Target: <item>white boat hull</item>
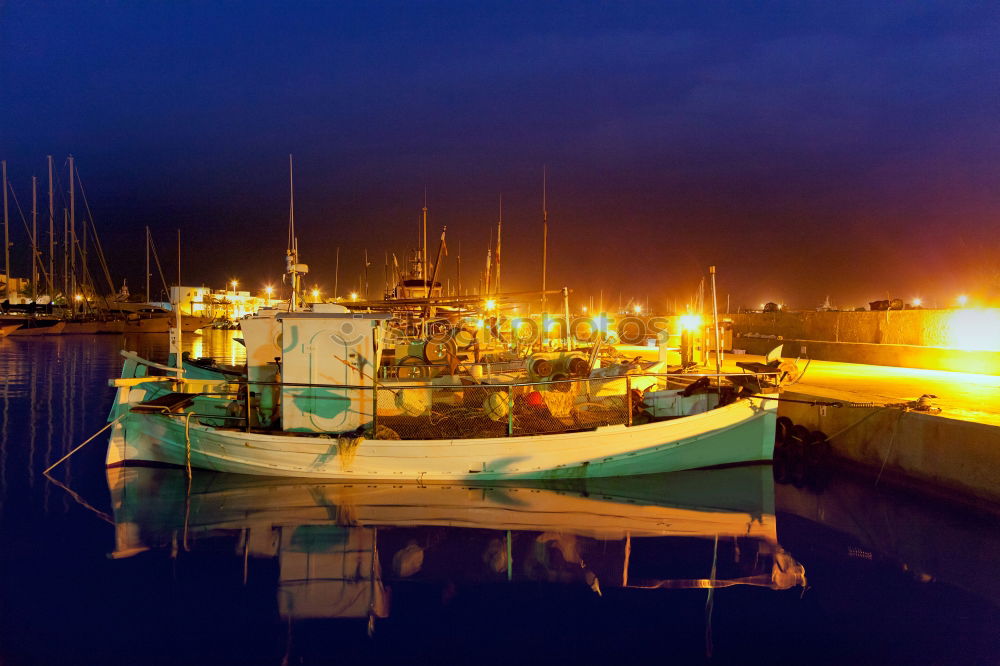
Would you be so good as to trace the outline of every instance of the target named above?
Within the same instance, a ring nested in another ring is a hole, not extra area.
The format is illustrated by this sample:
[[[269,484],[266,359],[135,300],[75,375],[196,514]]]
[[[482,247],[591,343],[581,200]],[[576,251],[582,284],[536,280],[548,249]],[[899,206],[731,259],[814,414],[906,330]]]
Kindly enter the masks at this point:
[[[106,463],[110,466],[134,461],[185,465],[189,454],[192,467],[235,473],[319,478],[336,480],[369,479],[428,481],[586,478],[631,476],[772,460],[777,401],[754,398],[683,418],[633,426],[614,425],[583,432],[475,439],[383,440],[289,435],[284,433],[250,433],[201,425],[193,417],[185,428],[185,418],[129,411],[128,388],[122,388],[112,418],[122,418],[113,427]]]

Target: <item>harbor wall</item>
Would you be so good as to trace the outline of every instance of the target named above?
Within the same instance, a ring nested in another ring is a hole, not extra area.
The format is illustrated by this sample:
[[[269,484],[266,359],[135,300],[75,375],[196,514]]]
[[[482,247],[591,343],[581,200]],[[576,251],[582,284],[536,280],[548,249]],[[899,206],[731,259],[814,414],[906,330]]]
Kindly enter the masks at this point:
[[[925,493],[948,493],[975,500],[984,500],[1000,507],[1000,427],[986,424],[948,418],[934,414],[883,408],[834,408],[782,401],[778,413],[811,430],[818,430],[828,435],[833,454],[863,467],[887,481],[904,484]],[[803,392],[787,391],[782,397],[794,400],[814,401],[825,398]]]
[[[965,310],[909,310],[901,311],[744,313],[729,315],[733,322],[733,347],[751,354],[763,354],[779,344],[785,344],[784,357],[805,357],[831,361],[991,374],[1000,374],[1000,309]]]

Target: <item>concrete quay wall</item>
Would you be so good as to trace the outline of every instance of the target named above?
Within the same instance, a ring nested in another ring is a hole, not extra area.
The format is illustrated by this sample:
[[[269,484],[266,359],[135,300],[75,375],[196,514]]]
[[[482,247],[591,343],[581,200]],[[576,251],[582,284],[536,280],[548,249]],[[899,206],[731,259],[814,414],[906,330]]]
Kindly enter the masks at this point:
[[[952,346],[956,338],[961,338],[964,328],[975,323],[976,318],[968,314],[972,310],[888,310],[884,311],[803,311],[764,313],[745,313],[726,315],[733,320],[734,335],[755,334],[781,336],[789,338],[838,342],[946,347]],[[998,314],[995,309],[974,311],[978,313]],[[992,317],[982,315],[979,319],[990,321]]]
[[[862,466],[874,474],[882,474],[883,480],[902,484],[926,493],[937,494],[946,493],[976,501],[986,501],[1000,508],[1000,427],[925,413],[884,408],[846,408],[821,407],[782,401],[779,408],[779,415],[788,417],[796,424],[825,433],[830,439],[833,454]],[[784,398],[809,401],[830,399],[802,392],[789,391],[782,394]]]
[[[821,360],[895,367],[900,367],[1000,375],[1000,352],[990,351],[977,351],[908,345],[832,342],[809,339],[784,338],[734,337],[733,347],[751,354],[762,356],[779,344],[783,344],[783,358],[809,358]]]
[[[745,313],[733,315],[733,347],[751,354],[764,354],[778,344],[784,344],[784,356],[876,365],[970,372],[985,374],[1000,374],[1000,330],[992,331],[1000,321],[1000,311],[995,310],[910,310],[902,311]]]

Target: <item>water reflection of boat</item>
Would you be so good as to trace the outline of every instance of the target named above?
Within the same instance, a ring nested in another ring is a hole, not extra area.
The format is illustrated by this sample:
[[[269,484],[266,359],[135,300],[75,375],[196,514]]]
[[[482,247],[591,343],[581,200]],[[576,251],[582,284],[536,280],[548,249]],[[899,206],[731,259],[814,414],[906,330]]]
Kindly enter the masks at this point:
[[[108,469],[116,530],[115,557],[129,557],[148,550],[198,550],[204,542],[231,537],[244,562],[252,556],[278,559],[277,601],[281,615],[288,618],[385,618],[390,612],[389,588],[396,583],[566,582],[585,585],[598,594],[609,588],[717,588],[742,584],[781,589],[804,584],[804,570],[777,544],[770,466],[759,466],[686,473],[620,480],[591,480],[561,486],[314,483],[310,480],[218,474],[195,470],[189,483],[184,470],[172,468],[122,467]]]

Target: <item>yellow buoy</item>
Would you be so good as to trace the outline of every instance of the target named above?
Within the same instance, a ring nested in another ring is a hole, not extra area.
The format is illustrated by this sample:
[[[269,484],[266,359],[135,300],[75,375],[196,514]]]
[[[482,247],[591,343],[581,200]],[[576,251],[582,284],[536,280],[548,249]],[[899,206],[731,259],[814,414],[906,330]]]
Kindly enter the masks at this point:
[[[486,415],[492,420],[497,422],[507,419],[509,412],[509,398],[506,392],[500,391],[487,396],[483,404],[483,408]]]
[[[403,389],[396,393],[395,398],[395,405],[404,415],[416,417],[425,415],[429,410],[429,401],[425,395],[426,391],[422,389]]]

